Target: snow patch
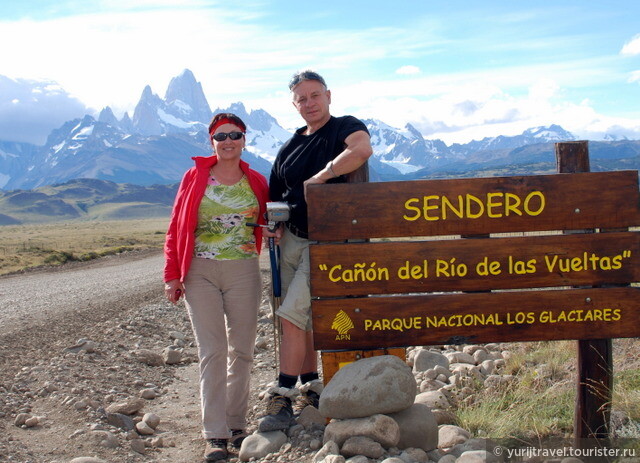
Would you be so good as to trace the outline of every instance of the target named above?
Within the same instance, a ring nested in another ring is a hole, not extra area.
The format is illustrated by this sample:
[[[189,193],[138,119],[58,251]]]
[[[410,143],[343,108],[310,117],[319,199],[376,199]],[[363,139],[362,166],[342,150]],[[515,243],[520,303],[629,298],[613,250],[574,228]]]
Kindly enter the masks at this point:
[[[196,123],[192,122],[187,122],[177,118],[169,114],[162,110],[163,109],[158,108],[157,113],[161,120],[168,124],[172,125],[176,127],[183,128],[187,129],[191,127]]]
[[[403,162],[382,160],[380,161],[398,170],[403,174],[411,173],[420,170],[421,168],[420,166],[416,166]]]

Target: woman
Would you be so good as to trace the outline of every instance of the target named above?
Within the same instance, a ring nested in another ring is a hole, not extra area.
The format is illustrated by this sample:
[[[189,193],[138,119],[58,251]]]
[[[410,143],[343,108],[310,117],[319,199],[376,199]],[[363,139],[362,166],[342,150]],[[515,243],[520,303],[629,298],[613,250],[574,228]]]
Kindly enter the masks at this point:
[[[205,460],[210,461],[224,460],[228,457],[227,444],[238,449],[245,436],[250,376],[257,326],[257,316],[261,295],[261,282],[258,259],[262,241],[262,227],[247,227],[247,223],[264,224],[268,189],[266,178],[250,168],[241,158],[245,143],[246,126],[235,114],[221,112],[212,119],[209,129],[214,155],[209,157],[194,157],[195,165],[183,177],[174,204],[165,244],[165,295],[174,304],[184,295],[198,348],[203,429],[203,435],[206,440]]]

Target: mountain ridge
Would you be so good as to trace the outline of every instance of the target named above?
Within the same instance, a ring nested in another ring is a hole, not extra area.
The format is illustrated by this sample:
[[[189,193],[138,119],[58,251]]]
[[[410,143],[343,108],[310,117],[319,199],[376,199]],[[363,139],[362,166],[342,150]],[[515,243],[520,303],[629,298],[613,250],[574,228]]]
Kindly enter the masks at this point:
[[[192,164],[191,157],[211,155],[207,129],[212,113],[233,112],[242,118],[248,126],[246,150],[243,156],[255,169],[267,176],[278,149],[293,133],[280,126],[275,118],[262,109],[247,110],[242,102],[233,103],[228,107],[211,110],[200,84],[190,70],[186,69],[171,80],[163,98],[153,92],[149,85],[144,87],[132,118],[127,112],[118,120],[109,106],[103,108],[97,117],[88,115],[68,121],[50,133],[44,145],[0,141],[0,189],[5,191],[34,189],[79,178],[91,178],[148,186],[156,184],[168,185],[179,181],[182,175]],[[443,141],[427,139],[409,123],[398,129],[376,119],[363,119],[371,135],[374,154],[370,160],[371,179],[375,181],[406,180],[456,175],[468,176],[473,172],[495,173],[501,176],[525,171],[528,164],[535,171],[552,161],[554,142],[576,140],[574,135],[555,124],[527,129],[521,135],[489,137],[463,144],[446,145]],[[608,140],[593,143],[592,158],[603,158],[594,164],[603,169],[612,168],[616,165],[638,167],[639,140]]]

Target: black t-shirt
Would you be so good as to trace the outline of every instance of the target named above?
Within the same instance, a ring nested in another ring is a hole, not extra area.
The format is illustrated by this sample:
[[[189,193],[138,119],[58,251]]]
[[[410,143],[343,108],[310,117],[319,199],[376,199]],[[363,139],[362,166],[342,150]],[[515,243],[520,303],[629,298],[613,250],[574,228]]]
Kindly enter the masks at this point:
[[[307,127],[300,128],[279,150],[271,171],[269,184],[271,201],[284,201],[290,205],[290,219],[287,225],[291,225],[299,232],[306,234],[308,230],[307,219],[307,205],[304,199],[304,191],[303,182],[324,169],[328,162],[336,158],[345,148],[345,139],[351,134],[357,131],[368,131],[365,124],[353,116],[332,117],[322,128],[310,135],[302,135]],[[344,183],[346,179],[345,175],[330,180],[326,183]]]

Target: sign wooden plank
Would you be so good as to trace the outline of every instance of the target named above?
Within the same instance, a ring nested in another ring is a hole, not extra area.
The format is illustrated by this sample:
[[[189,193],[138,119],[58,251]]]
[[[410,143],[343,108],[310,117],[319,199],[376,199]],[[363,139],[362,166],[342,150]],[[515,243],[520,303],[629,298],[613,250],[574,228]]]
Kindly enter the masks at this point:
[[[427,236],[459,234],[466,235],[504,232],[627,227],[640,225],[638,178],[638,171],[543,175],[518,177],[505,177],[350,184],[311,185],[308,192],[310,239],[315,240],[334,240],[388,237]]]
[[[442,291],[477,291],[495,289],[535,288],[561,286],[576,286],[631,283],[640,281],[640,233],[619,233],[534,236],[529,237],[388,242],[310,245],[312,296],[317,297],[331,297],[351,295],[408,293]]]
[[[312,301],[314,344],[316,350],[361,349],[373,346],[380,348],[426,345],[577,339],[591,339],[637,337],[640,320],[640,288],[625,287],[588,289],[526,291],[508,291],[488,293],[372,297],[316,300]]]

